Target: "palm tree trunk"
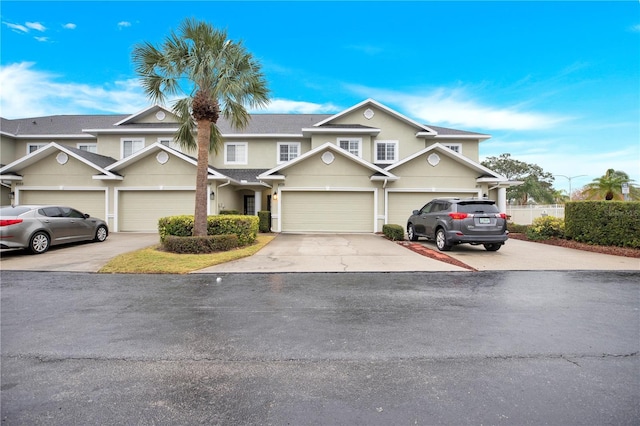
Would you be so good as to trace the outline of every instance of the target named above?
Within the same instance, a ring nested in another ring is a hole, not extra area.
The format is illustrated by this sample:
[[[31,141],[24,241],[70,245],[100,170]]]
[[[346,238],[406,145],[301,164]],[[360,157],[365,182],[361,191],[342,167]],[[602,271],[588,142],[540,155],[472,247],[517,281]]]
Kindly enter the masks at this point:
[[[206,119],[200,119],[197,123],[197,145],[198,149],[196,181],[195,207],[193,236],[207,236],[207,206],[208,192],[207,185],[208,181],[209,151],[209,144],[211,129],[211,121]]]

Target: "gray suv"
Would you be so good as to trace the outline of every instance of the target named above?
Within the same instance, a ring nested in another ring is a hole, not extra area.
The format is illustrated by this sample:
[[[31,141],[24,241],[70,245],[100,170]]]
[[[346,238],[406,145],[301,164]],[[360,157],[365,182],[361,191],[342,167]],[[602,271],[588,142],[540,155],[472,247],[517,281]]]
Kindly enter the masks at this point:
[[[449,251],[453,245],[464,243],[475,245],[483,244],[487,251],[498,251],[508,238],[507,222],[505,213],[500,213],[494,201],[486,199],[441,198],[432,200],[419,210],[414,210],[407,223],[407,232],[409,240],[416,242],[420,236],[435,240],[437,248],[441,251]]]

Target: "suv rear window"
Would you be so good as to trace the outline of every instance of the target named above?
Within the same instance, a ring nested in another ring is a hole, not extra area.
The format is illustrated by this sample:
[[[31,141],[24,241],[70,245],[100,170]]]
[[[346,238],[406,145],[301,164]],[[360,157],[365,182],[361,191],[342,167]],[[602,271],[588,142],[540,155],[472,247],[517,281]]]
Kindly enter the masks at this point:
[[[495,204],[489,203],[458,203],[458,212],[467,213],[498,213],[499,211]]]

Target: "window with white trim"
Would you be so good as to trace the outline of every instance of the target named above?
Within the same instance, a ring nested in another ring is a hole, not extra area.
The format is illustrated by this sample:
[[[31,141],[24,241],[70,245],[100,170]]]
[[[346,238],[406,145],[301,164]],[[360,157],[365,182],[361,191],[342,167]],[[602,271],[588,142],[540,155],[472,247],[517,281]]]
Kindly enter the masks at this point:
[[[122,158],[127,157],[144,148],[145,141],[144,138],[123,138],[121,140]]]
[[[462,144],[460,143],[454,143],[450,144],[442,144],[446,147],[459,154],[463,153],[462,152]]]
[[[361,152],[362,138],[338,138],[338,146],[343,149],[357,156],[361,157]]]
[[[34,152],[39,149],[42,148],[48,144],[44,143],[40,143],[38,144],[28,144],[27,147],[27,154]]]
[[[180,151],[180,147],[178,143],[173,140],[175,139],[171,138],[163,137],[158,137],[157,142],[161,144],[171,148],[175,150]]]
[[[248,142],[227,142],[224,146],[224,164],[234,165],[233,164],[243,165],[248,163]]]
[[[277,148],[278,156],[277,161],[279,164],[287,162],[294,159],[300,155],[300,142],[277,142]]]
[[[398,155],[398,140],[375,140],[375,163],[387,163],[389,164],[397,161]]]
[[[97,153],[97,144],[95,143],[78,143],[77,145],[77,149],[93,153]]]

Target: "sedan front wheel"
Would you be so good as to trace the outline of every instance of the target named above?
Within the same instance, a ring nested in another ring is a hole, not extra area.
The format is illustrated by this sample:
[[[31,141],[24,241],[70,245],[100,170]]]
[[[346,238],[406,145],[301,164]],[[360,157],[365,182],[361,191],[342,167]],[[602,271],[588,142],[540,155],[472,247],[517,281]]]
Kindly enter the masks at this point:
[[[407,229],[408,239],[411,241],[418,241],[418,236],[416,235],[414,226],[411,224],[410,224]]]
[[[94,241],[101,242],[105,241],[108,235],[107,227],[103,226],[99,226],[96,232],[95,236]]]

